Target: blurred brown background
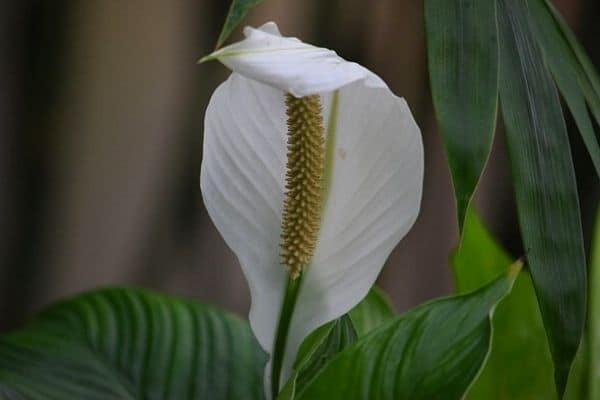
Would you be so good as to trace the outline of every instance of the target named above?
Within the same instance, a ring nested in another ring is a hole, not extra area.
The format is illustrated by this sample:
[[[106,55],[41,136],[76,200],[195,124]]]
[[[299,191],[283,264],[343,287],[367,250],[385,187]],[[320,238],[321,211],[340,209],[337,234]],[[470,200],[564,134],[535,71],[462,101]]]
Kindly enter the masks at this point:
[[[212,50],[228,8],[229,0],[159,0],[48,1],[2,1],[0,17],[0,331],[16,327],[34,311],[56,299],[83,290],[106,285],[140,285],[189,296],[221,306],[244,315],[248,307],[248,289],[235,259],[215,230],[204,209],[199,188],[203,114],[211,93],[229,72],[218,63],[196,65],[196,60]],[[379,281],[400,310],[452,290],[452,281],[447,259],[458,238],[449,172],[433,116],[427,76],[423,30],[422,0],[265,0],[244,22],[255,26],[271,19],[279,23],[282,32],[337,51],[345,58],[357,61],[379,74],[398,95],[406,97],[423,131],[426,153],[425,188],[421,214],[414,228],[392,255]],[[507,162],[502,137],[498,135],[485,177],[477,192],[477,202],[488,224],[516,256],[521,253]],[[600,65],[600,3],[596,0],[564,0],[555,2],[583,42],[596,65]],[[579,181],[585,233],[589,235],[598,198],[598,181],[579,137],[572,128],[573,150]]]

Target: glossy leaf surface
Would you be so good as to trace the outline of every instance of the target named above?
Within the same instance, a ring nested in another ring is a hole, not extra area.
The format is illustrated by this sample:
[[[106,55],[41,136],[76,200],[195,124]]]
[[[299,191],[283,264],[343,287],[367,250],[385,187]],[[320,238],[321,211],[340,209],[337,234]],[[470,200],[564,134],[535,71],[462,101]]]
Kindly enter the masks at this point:
[[[440,399],[449,400],[462,398],[467,389],[479,371],[489,351],[491,328],[490,317],[496,305],[509,291],[521,265],[514,265],[508,274],[502,276],[486,287],[467,295],[438,300],[418,307],[374,330],[335,356],[296,399],[304,399],[428,399]]]
[[[286,384],[278,398],[280,400],[290,400],[297,396],[317,374],[324,365],[336,354],[355,341],[358,337],[362,337],[394,317],[394,313],[387,295],[379,288],[373,287],[365,298],[353,309],[347,314],[338,319],[318,328],[305,339],[300,347],[294,366],[294,373]]]
[[[263,370],[266,358],[245,322],[231,315],[194,302],[135,289],[106,289],[82,295],[55,306],[43,313],[24,329],[0,337],[0,393],[3,399],[53,400],[132,399],[263,399]]]

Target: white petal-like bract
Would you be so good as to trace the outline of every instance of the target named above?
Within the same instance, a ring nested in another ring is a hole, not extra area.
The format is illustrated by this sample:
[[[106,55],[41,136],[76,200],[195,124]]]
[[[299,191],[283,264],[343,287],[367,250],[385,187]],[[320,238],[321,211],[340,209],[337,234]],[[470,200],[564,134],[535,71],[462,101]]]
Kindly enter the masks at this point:
[[[217,59],[234,71],[254,80],[262,82],[298,97],[319,93],[330,92],[357,81],[363,80],[367,86],[379,87],[386,87],[385,83],[376,75],[359,64],[347,61],[340,57],[332,50],[316,47],[305,43],[295,38],[280,36],[277,26],[273,23],[268,23],[258,28],[246,27],[244,31],[245,39],[216,51],[202,60]]]
[[[294,354],[302,339],[315,328],[346,313],[365,297],[375,281],[390,253],[415,222],[420,206],[423,176],[423,149],[420,132],[405,101],[395,96],[387,89],[370,89],[358,82],[340,90],[335,135],[334,159],[329,195],[325,204],[319,238],[312,262],[305,274],[291,325],[286,354]],[[284,363],[284,371],[289,371],[294,360],[288,357]],[[325,96],[324,104],[331,104],[330,96]],[[328,106],[324,117],[330,118]]]
[[[283,365],[282,380],[289,375],[298,348],[304,337],[317,327],[346,313],[367,295],[391,251],[412,226],[419,212],[423,175],[423,149],[420,132],[405,101],[392,93],[379,77],[358,64],[347,62],[331,51],[305,44],[296,39],[281,37],[275,24],[269,23],[258,29],[247,28],[245,40],[217,51],[208,57],[217,58],[235,71],[214,93],[206,110],[201,185],[205,205],[216,227],[238,258],[249,285],[252,299],[249,320],[258,341],[267,352],[272,352],[288,275],[280,257],[280,238],[285,186],[287,129],[284,96],[288,92],[298,96],[318,94],[321,98],[326,135],[328,160],[326,173],[328,188],[322,210],[320,231],[311,264],[305,270],[289,331]]]
[[[287,277],[287,273],[280,260],[279,250],[286,158],[285,146],[287,133],[285,119],[284,96],[282,92],[234,73],[228,80],[219,86],[212,96],[206,112],[205,121],[203,159],[201,169],[201,187],[204,203],[211,218],[228,245],[238,257],[244,274],[249,284],[252,302],[249,317],[252,328],[261,346],[270,352],[273,342]]]

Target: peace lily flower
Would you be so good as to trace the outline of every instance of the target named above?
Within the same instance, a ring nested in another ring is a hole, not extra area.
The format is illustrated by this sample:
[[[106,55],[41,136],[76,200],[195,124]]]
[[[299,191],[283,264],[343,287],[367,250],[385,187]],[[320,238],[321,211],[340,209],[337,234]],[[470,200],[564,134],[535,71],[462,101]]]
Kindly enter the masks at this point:
[[[412,226],[419,211],[423,173],[423,151],[420,132],[405,101],[394,95],[380,78],[362,66],[342,59],[335,52],[304,43],[295,38],[282,37],[274,23],[270,22],[257,29],[246,27],[244,40],[221,49],[201,60],[218,59],[234,72],[217,88],[210,100],[205,116],[204,153],[201,171],[201,188],[207,210],[218,230],[238,258],[249,285],[252,300],[249,318],[252,329],[260,344],[273,357],[265,375],[267,383],[273,371],[273,392],[289,376],[299,344],[315,328],[344,314],[366,296],[391,251]]]

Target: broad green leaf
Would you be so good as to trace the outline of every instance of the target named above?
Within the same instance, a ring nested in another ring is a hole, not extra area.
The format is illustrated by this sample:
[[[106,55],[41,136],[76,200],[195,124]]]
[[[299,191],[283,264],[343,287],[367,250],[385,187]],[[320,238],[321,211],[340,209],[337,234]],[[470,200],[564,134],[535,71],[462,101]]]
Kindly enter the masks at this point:
[[[324,325],[318,328],[305,339],[300,347],[294,367],[295,372],[285,385],[278,399],[283,400],[293,399],[326,363],[331,358],[350,344],[355,341],[357,337],[361,337],[393,318],[394,314],[391,304],[385,293],[377,287],[373,287],[364,299],[346,315],[337,320]]]
[[[276,399],[281,400],[292,400],[301,394],[303,390],[318,374],[323,367],[337,354],[348,346],[356,341],[357,335],[350,317],[346,314],[336,320],[317,329],[303,344],[294,368],[294,372]]]
[[[596,218],[595,230],[592,247],[592,256],[590,264],[590,291],[589,306],[587,326],[587,374],[588,372],[587,381],[588,385],[587,390],[589,399],[600,399],[600,208]]]
[[[500,97],[513,176],[521,233],[554,363],[556,385],[561,398],[564,392],[570,368],[582,336],[586,304],[586,269],[577,190],[569,143],[558,95],[534,38],[527,2],[522,0],[499,0],[498,5],[498,16],[500,47]]]
[[[266,357],[258,345],[246,323],[235,317],[207,306],[138,289],[105,289],[81,295],[55,306],[38,316],[24,329],[0,337],[0,393],[5,394],[2,399],[54,400],[131,399],[263,399],[262,375]]]
[[[322,326],[313,331],[302,343],[298,351],[294,365],[294,370],[297,370],[310,359],[317,350],[327,339],[334,330],[340,328],[339,323],[341,318],[345,318],[345,323],[349,319],[347,315],[343,316]]]
[[[317,348],[312,355],[303,362],[299,367],[299,371],[296,384],[299,389],[303,387],[318,374],[321,368],[335,355],[357,340],[357,334],[353,327],[351,319],[346,314],[340,318],[336,320],[329,334],[326,338]]]
[[[529,274],[521,273],[517,279],[511,292],[495,311],[493,319],[494,334],[489,358],[481,373],[470,389],[466,399],[472,400],[548,400],[556,398],[553,382],[553,374],[552,363],[540,314]],[[461,293],[473,290],[489,282],[511,263],[511,258],[489,233],[477,215],[470,207],[465,222],[462,244],[451,257],[458,292]]]
[[[394,317],[394,312],[392,308],[391,303],[386,294],[378,287],[374,286],[365,298],[347,314],[355,332],[358,337],[362,337],[371,331]],[[338,320],[330,322],[318,328],[314,331],[303,341],[298,352],[294,366],[296,370],[300,364],[302,364],[327,338]]]
[[[496,1],[468,0],[425,0],[425,18],[427,38],[428,60],[432,94],[438,123],[444,142],[452,175],[457,205],[458,219],[461,230],[467,208],[491,149],[496,118],[498,91],[498,49],[496,19]]]
[[[263,0],[232,0],[227,16],[216,44],[216,48],[220,48],[246,15],[250,9],[259,4]]]
[[[337,351],[341,351],[342,346],[335,346],[335,349],[327,349],[326,343],[330,335],[352,339],[342,342],[343,346],[355,340],[356,332],[354,329],[354,335],[342,335],[340,331],[348,326],[347,321],[351,321],[346,313],[345,315],[318,328],[309,335],[302,343],[299,349],[294,365],[293,373],[285,384],[276,400],[293,400],[298,390],[297,381],[301,370],[304,365],[308,364],[312,360],[320,359],[319,349],[324,348],[328,354],[328,358]],[[344,319],[343,326],[341,322],[342,318]]]
[[[362,337],[371,331],[394,317],[394,313],[391,302],[385,293],[377,287],[373,287],[368,294],[355,308],[350,311],[349,315],[352,321],[358,337]]]
[[[492,328],[490,319],[495,306],[509,291],[520,268],[520,264],[511,267],[508,274],[502,276],[489,285],[470,294],[438,300],[420,306],[386,323],[362,338],[335,356],[296,398],[301,399],[377,399],[446,400],[461,399],[483,364],[488,354]]]
[[[542,48],[545,61],[548,65],[561,92],[572,114],[598,174],[600,177],[600,148],[587,107],[583,88],[589,84],[587,77],[574,51],[564,36],[553,15],[547,6],[545,0],[530,0],[530,8],[533,22],[536,29],[536,37]]]

